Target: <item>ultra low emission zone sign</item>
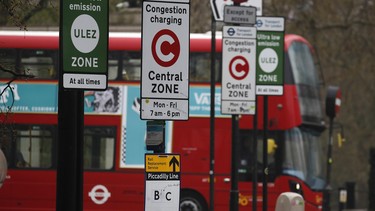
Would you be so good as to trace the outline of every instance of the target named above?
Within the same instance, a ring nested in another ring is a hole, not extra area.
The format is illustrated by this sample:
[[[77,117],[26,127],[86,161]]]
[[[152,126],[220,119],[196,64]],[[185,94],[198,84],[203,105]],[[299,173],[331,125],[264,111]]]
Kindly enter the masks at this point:
[[[65,0],[63,5],[62,24],[62,34],[63,74],[63,87],[70,89],[83,89],[104,90],[107,88],[108,62],[107,63],[108,55],[108,1],[90,1],[86,4],[81,1],[71,0]]]
[[[176,154],[145,154],[145,211],[150,211],[179,210],[180,190],[180,155]]]
[[[222,91],[221,112],[224,114],[255,114],[255,83],[256,39],[257,32],[255,27],[225,26],[223,27],[222,74]]]
[[[189,111],[189,48],[190,39],[189,28],[190,9],[189,0],[180,0],[173,2],[163,1],[143,1],[142,18],[142,60],[141,83],[141,119],[156,120],[187,120]]]
[[[280,17],[257,17],[257,24],[256,24],[258,32],[257,33],[257,56],[258,60],[257,65],[257,74],[256,78],[257,82],[256,95],[283,95],[284,77],[284,18]]]

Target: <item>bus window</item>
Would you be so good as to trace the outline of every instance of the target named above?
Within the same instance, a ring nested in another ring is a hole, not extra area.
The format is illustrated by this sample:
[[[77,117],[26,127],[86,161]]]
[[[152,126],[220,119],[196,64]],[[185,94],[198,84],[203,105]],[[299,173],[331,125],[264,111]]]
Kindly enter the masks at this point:
[[[319,84],[315,69],[315,67],[313,61],[314,61],[309,47],[305,44],[300,42],[293,42],[293,43],[288,50],[288,55],[289,53],[293,73],[295,82],[298,84],[304,84],[312,86],[318,86]]]
[[[85,127],[84,132],[84,169],[91,170],[108,170],[113,169],[114,165],[115,141],[116,135],[115,128],[107,127]]]
[[[303,136],[306,143],[305,146],[305,153],[307,157],[307,183],[314,189],[323,189],[326,185],[324,180],[325,176],[323,170],[323,157],[324,157],[321,150],[322,148],[322,140],[318,137],[320,137],[321,133],[310,129],[307,129],[303,128],[302,131]]]
[[[300,105],[302,117],[305,122],[312,122],[319,123],[323,120],[323,116],[322,109],[320,104],[319,89],[319,82],[318,78],[313,61],[314,61],[309,47],[305,44],[300,42],[293,42],[293,43],[288,50],[288,52],[293,73],[294,80],[297,87],[298,96],[300,100]]]
[[[21,70],[26,72],[24,73],[28,75],[32,75],[37,79],[54,79],[57,77],[57,73],[56,69],[57,65],[57,57],[58,59],[57,51],[43,50],[22,50],[21,53]]]
[[[253,169],[253,165],[252,160],[254,151],[253,148],[253,131],[249,130],[240,130],[240,152],[239,177],[240,181],[251,181],[252,177]],[[277,146],[277,142],[280,142],[281,138],[280,133],[273,131],[269,131],[268,136],[268,145],[270,148],[271,141],[276,144],[272,146],[274,147],[272,151],[268,151],[268,162],[269,180],[272,181],[274,180],[278,171],[278,169],[281,164],[276,162],[278,161],[277,157],[280,156],[280,153]],[[262,178],[263,172],[263,141],[262,132],[260,131],[257,137],[257,168],[259,182]]]
[[[118,75],[119,65],[119,56],[120,52],[118,51],[110,51],[108,54],[108,80],[114,80],[118,79],[119,73]]]
[[[14,164],[16,168],[52,168],[53,137],[54,133],[52,128],[47,126],[33,126],[29,125],[27,126],[20,126],[15,129],[16,136],[14,156]]]
[[[141,52],[124,52],[123,58],[122,77],[125,80],[135,81],[139,81],[140,80],[141,68]]]
[[[300,129],[298,128],[294,128],[286,132],[285,145],[285,156],[283,166],[283,172],[287,174],[295,176],[303,180],[305,180],[307,175],[306,176],[307,170],[307,165],[306,157],[304,153],[304,148],[305,150],[303,136]]]
[[[252,167],[252,154],[253,156],[252,143],[253,138],[252,135],[253,133],[249,130],[240,130],[240,141],[241,145],[240,150],[239,179],[241,181],[251,181]]]
[[[210,80],[211,74],[211,54],[209,53],[190,53],[190,81],[195,82],[209,82]],[[215,70],[216,82],[218,82],[220,77],[219,70],[221,64],[220,55],[218,55],[216,59],[215,66]]]
[[[16,50],[12,49],[0,49],[0,65],[4,68],[11,71],[16,71],[16,62],[17,54]],[[0,78],[12,78],[12,74],[9,73],[4,71],[0,71]]]

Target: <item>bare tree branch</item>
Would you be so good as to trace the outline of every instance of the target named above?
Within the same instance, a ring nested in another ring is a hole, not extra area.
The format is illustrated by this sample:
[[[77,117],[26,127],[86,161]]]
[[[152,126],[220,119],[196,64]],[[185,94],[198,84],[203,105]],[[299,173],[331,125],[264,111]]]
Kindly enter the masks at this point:
[[[27,21],[37,13],[41,11],[42,10],[47,7],[48,3],[47,5],[48,1],[46,0],[41,0],[32,8],[33,9],[29,11],[20,21],[21,24],[26,25]]]
[[[27,22],[37,13],[48,7],[48,0],[0,0],[0,6],[5,9],[1,10],[2,11],[6,13],[5,16],[7,16],[8,21],[7,21],[23,30],[27,30]]]
[[[11,81],[10,82],[10,83],[17,79],[31,79],[36,77],[33,75],[31,75],[27,74],[27,70],[19,71],[23,73],[17,73],[19,72],[18,71],[17,71],[11,70],[5,67],[1,64],[0,65],[0,71],[7,72],[5,73],[10,73],[13,77]]]
[[[2,71],[8,73],[12,75],[12,77],[9,81],[5,83],[7,85],[1,90],[0,95],[1,98],[5,92],[9,90],[11,92],[12,96],[12,102],[10,106],[6,106],[7,108],[7,109],[6,113],[10,112],[14,104],[14,94],[13,89],[11,86],[12,82],[18,79],[31,79],[35,77],[34,75],[29,75],[28,76],[27,71],[19,71],[23,73],[18,73],[5,67],[1,64],[0,65],[0,71]]]

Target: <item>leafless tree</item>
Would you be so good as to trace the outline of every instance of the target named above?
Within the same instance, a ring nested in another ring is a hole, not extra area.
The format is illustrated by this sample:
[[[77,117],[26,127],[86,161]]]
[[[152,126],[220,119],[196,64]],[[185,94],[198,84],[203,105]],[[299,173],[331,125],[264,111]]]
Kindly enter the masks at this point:
[[[12,85],[15,80],[25,80],[33,78],[35,76],[28,74],[28,70],[18,70],[9,68],[0,58],[0,72],[5,73],[10,76],[8,79],[1,83],[0,94],[0,149],[5,149],[9,147],[14,132],[12,122],[12,109],[14,102],[14,91],[13,93],[14,86]],[[0,12],[4,14],[0,20],[0,22],[4,22],[9,20],[12,24],[19,27],[23,30],[26,30],[26,24],[29,19],[43,7],[49,1],[43,0],[38,2],[29,0],[25,1],[7,0],[0,0]],[[5,99],[10,99],[10,103],[6,103]],[[8,94],[11,96],[7,97]]]
[[[13,133],[12,116],[12,109],[14,102],[14,91],[13,93],[14,86],[11,84],[16,80],[25,80],[30,79],[35,77],[27,73],[27,70],[19,71],[14,70],[6,68],[5,66],[1,64],[1,59],[0,61],[0,71],[8,73],[12,76],[9,80],[4,82],[0,89],[0,101],[3,105],[0,108],[0,148],[7,148],[10,143],[10,138],[13,135],[8,135]],[[6,98],[8,93],[10,93],[10,97],[7,99],[10,99],[10,103],[6,103],[5,97]]]
[[[10,25],[19,27],[22,29],[26,29],[27,27],[27,22],[36,14],[46,8],[50,4],[54,4],[54,1],[48,0],[0,0],[0,10],[3,15],[3,16],[0,20],[1,25],[9,24]]]

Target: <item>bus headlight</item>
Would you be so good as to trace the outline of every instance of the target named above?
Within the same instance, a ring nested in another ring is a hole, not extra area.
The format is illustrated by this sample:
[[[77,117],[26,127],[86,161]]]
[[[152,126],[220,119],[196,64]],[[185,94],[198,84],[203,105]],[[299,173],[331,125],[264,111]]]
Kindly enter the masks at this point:
[[[289,183],[290,191],[293,192],[297,193],[303,196],[303,192],[302,187],[300,183],[293,180],[289,180]]]

